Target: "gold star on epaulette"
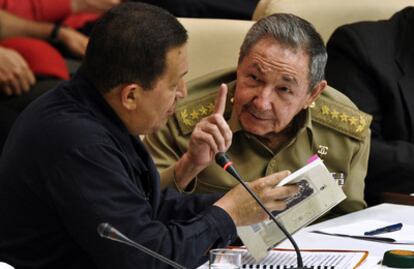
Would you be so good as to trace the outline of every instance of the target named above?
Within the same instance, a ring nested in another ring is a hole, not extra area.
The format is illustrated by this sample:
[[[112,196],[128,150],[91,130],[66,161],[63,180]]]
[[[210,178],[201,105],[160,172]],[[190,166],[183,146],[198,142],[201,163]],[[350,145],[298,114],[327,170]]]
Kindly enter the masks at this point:
[[[184,108],[176,112],[178,122],[182,131],[187,134],[187,133],[191,132],[194,127],[202,118],[207,116],[211,114],[214,110],[214,102],[208,102],[210,103],[206,103],[198,105],[189,106],[187,106],[191,108]]]
[[[353,116],[349,118],[349,121],[350,125],[355,126],[357,123],[358,119],[355,117]]]
[[[192,119],[197,120],[199,116],[199,113],[197,111],[193,110],[190,115],[191,115]]]
[[[192,126],[193,125],[193,121],[190,119],[189,118],[188,112],[187,109],[185,109],[180,113],[181,115],[181,117],[184,124],[188,126]]]
[[[349,117],[347,114],[343,113],[341,113],[340,117],[341,121],[346,122],[348,121],[348,117]]]
[[[226,72],[222,76],[220,72],[214,75],[209,75],[200,79],[196,79],[188,85],[189,89],[189,93],[188,97],[178,102],[176,108],[174,115],[168,121],[169,126],[177,126],[181,135],[186,136],[190,134],[199,121],[213,113],[215,108],[215,101],[217,97],[217,83],[223,81],[232,81],[235,77],[235,73],[233,68],[230,72]],[[232,105],[229,100],[234,96],[235,82],[229,83],[225,109],[223,116],[226,121],[230,118],[232,110]],[[217,74],[224,78],[222,79],[218,79]]]
[[[334,119],[338,119],[339,113],[337,110],[333,109],[331,112],[331,118]]]
[[[316,100],[316,104],[315,108],[311,108],[312,121],[315,121],[323,125],[331,128],[339,132],[360,140],[363,140],[369,133],[369,127],[371,120],[371,116],[355,108],[342,103],[336,100],[334,100],[325,96],[321,96]]]
[[[367,124],[367,119],[361,116],[360,115],[359,123],[356,129],[357,134],[358,133],[362,132],[365,128]]]
[[[330,110],[328,106],[327,105],[323,105],[321,108],[322,114],[324,115],[328,115]]]
[[[360,116],[360,122],[359,120],[360,125],[363,125],[365,127],[367,123],[367,119],[364,117]]]
[[[199,110],[200,114],[204,116],[205,115],[207,115],[208,111],[203,105],[202,105],[200,109]]]
[[[214,103],[209,103],[207,106],[208,112],[209,114],[213,112],[215,107]]]

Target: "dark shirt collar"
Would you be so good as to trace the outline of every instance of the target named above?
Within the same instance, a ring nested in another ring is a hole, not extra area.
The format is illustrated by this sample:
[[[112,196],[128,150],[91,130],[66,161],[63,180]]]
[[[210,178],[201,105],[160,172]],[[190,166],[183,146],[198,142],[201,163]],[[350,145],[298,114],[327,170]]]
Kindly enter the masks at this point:
[[[139,170],[147,172],[152,164],[152,160],[141,141],[138,137],[131,135],[122,121],[100,92],[96,88],[93,84],[80,69],[75,75],[72,80],[70,80],[66,89],[68,94],[72,96],[72,98],[76,99],[77,103],[88,109],[90,113],[94,115],[99,122],[112,134],[113,134],[116,139],[115,143],[125,151],[129,158]]]

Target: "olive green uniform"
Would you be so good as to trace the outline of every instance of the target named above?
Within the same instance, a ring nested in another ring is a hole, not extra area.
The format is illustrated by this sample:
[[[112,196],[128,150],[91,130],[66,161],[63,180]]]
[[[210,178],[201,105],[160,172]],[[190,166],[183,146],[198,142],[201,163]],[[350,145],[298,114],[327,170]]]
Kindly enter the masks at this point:
[[[235,86],[235,69],[213,73],[188,83],[189,92],[188,97],[179,102],[175,113],[169,120],[166,127],[159,131],[146,137],[145,142],[152,155],[161,175],[161,181],[170,185],[174,185],[173,171],[175,162],[187,151],[188,144],[193,128],[199,120],[213,112],[217,90],[220,84],[228,82],[229,90],[226,107],[225,117],[233,133],[232,144],[227,153],[236,168],[245,181],[250,181],[283,170],[294,171],[306,164],[308,159],[314,154],[318,154],[323,160],[330,172],[344,173],[345,177],[344,191],[348,198],[337,207],[339,213],[355,211],[367,207],[364,198],[364,179],[366,175],[370,143],[370,128],[371,116],[359,111],[353,103],[345,96],[334,89],[327,87],[316,101],[316,105],[301,112],[294,121],[302,119],[295,135],[277,152],[272,151],[255,137],[242,129],[238,120],[232,112],[232,106],[231,102]],[[191,191],[203,193],[228,190],[237,184],[236,180],[216,164],[212,163],[198,175],[196,179],[190,185]]]

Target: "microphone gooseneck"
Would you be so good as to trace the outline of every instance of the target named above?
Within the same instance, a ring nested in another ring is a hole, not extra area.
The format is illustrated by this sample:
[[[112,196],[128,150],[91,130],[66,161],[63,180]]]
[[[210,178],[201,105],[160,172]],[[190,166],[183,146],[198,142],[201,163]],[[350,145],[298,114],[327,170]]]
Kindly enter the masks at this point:
[[[177,269],[187,269],[179,264],[163,256],[158,253],[139,244],[133,241],[127,237],[108,223],[100,223],[97,228],[97,232],[101,237],[129,245],[136,248],[150,256],[163,262]]]
[[[215,157],[216,163],[222,167],[226,171],[239,181],[242,185],[256,201],[259,205],[269,216],[277,226],[281,230],[291,243],[295,250],[297,257],[297,267],[294,269],[304,269],[307,267],[303,267],[303,262],[300,250],[297,245],[295,241],[290,234],[282,224],[278,221],[276,219],[270,211],[265,206],[254,192],[245,182],[241,177],[233,166],[230,160],[224,152],[218,152]]]

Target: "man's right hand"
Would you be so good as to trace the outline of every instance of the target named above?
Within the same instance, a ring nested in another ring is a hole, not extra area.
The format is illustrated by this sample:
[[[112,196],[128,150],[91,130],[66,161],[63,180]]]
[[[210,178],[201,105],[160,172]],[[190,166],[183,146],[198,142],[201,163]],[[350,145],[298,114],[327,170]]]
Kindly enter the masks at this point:
[[[189,143],[187,151],[176,164],[175,173],[177,183],[183,190],[195,176],[215,160],[215,155],[219,152],[226,152],[230,146],[232,141],[232,133],[226,121],[223,116],[225,109],[228,88],[226,84],[222,84],[219,89],[215,104],[214,112],[197,123],[192,133]]]
[[[225,110],[226,100],[228,89],[226,84],[222,84],[219,89],[217,99],[216,97],[214,113],[204,118],[198,123],[196,125],[192,133],[189,143],[187,154],[192,163],[198,166],[203,166],[203,169],[210,164],[215,159],[215,155],[219,152],[226,152],[230,146],[232,141],[232,133],[226,121],[223,116]]]
[[[36,82],[35,77],[24,58],[17,52],[11,49],[0,47],[0,92],[10,96],[14,94],[19,95],[30,90],[30,86]]]
[[[265,211],[264,211],[244,188],[240,183],[238,185],[225,194],[222,198],[217,201],[214,205],[220,207],[228,213],[233,220],[236,226],[242,226],[254,224],[266,220],[268,216]],[[280,187],[275,187],[277,183],[289,174],[289,171],[282,171],[256,180],[252,182],[247,183],[261,200],[269,211],[279,211],[285,209],[286,207],[285,199],[295,194],[299,191],[297,185],[288,185]]]

